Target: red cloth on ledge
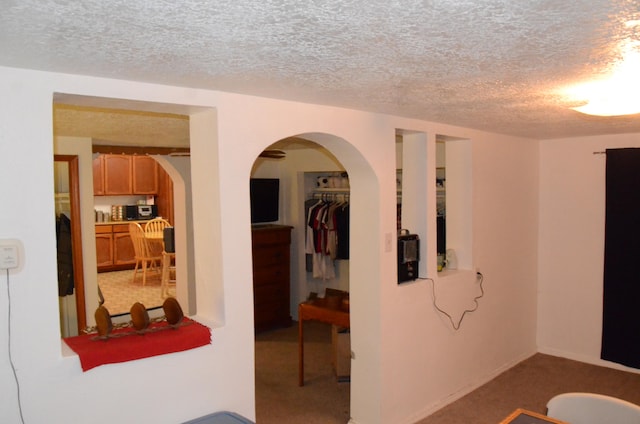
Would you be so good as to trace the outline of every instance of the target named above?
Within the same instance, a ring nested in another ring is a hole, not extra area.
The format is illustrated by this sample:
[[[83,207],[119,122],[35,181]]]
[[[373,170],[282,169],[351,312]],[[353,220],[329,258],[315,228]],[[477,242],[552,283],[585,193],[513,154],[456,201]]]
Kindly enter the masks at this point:
[[[63,339],[79,356],[83,372],[95,367],[106,364],[124,362],[154,356],[182,351],[206,345],[211,343],[211,333],[209,328],[188,318],[184,318],[183,325],[176,329],[166,328],[160,331],[150,332],[143,335],[135,334],[101,340],[96,340],[97,334],[82,335]],[[117,335],[121,333],[134,332],[134,328],[126,328],[113,331],[112,334]],[[166,322],[151,324],[149,328],[168,327]]]

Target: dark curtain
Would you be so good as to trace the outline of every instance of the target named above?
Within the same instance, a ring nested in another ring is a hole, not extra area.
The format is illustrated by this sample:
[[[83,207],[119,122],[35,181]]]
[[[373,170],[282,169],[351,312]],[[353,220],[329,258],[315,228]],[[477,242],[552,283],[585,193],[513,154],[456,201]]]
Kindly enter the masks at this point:
[[[603,319],[602,347],[601,358],[635,368],[640,368],[640,149],[607,149],[606,154],[606,207],[605,230]]]

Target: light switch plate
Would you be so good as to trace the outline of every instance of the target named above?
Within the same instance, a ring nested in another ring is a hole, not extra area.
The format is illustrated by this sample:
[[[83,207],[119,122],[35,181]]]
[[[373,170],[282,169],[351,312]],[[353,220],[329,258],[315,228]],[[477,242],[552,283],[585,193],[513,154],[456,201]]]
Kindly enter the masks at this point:
[[[385,253],[390,253],[392,250],[392,237],[391,233],[385,233],[384,245]]]
[[[20,268],[21,263],[20,263],[22,247],[22,243],[18,240],[12,239],[2,239],[0,242],[0,269],[5,270],[14,270]]]

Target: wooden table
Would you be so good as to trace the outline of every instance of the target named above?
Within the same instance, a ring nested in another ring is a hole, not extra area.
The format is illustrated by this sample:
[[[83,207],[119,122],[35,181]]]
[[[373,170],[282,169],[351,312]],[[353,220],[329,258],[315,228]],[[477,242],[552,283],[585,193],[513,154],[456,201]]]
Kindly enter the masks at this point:
[[[145,232],[144,235],[146,239],[153,243],[162,243],[163,246],[164,244],[164,233],[160,231],[161,232]]]
[[[160,255],[164,250],[164,235],[162,231],[158,232],[145,232],[144,235],[145,239],[147,242],[147,246],[150,251],[149,253],[153,256]]]
[[[340,326],[346,328],[350,328],[349,312],[339,308],[332,308],[328,307],[319,299],[318,301],[304,302],[299,304],[298,310],[299,332],[299,386],[304,386],[304,321],[312,320]]]
[[[524,409],[518,408],[501,422],[499,424],[544,424],[548,423],[563,424],[568,424],[568,423],[537,413],[530,411]]]

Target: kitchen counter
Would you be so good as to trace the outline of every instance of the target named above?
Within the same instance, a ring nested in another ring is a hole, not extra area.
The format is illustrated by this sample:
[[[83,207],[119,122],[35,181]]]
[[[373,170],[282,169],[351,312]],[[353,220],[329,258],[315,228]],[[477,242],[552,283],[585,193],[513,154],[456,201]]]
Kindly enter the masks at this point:
[[[134,222],[140,223],[138,224],[143,225],[150,220],[124,220],[122,221],[115,221],[95,222],[96,227],[97,226],[106,225],[113,225],[126,224]]]

